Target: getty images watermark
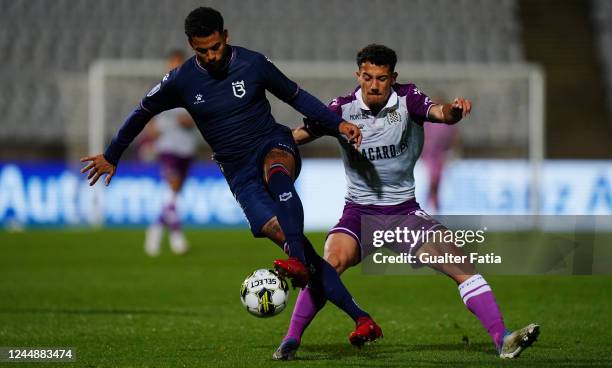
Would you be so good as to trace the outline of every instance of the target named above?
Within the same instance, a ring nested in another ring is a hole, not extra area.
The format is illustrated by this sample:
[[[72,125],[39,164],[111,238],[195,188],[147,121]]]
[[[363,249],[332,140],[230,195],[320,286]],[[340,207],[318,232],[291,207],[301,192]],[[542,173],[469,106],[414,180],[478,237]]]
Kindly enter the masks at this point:
[[[521,215],[507,216],[475,215],[452,215],[432,217],[422,211],[417,211],[410,215],[361,215],[361,228],[345,228],[347,234],[357,237],[361,250],[362,271],[367,274],[386,275],[429,274],[440,272],[451,275],[468,274],[476,272],[501,275],[602,274],[612,274],[612,248],[609,241],[609,235],[612,231],[612,216],[556,216],[552,215],[536,216]]]
[[[451,252],[447,249],[437,249],[452,246],[462,249],[464,246],[484,244],[487,228],[475,230],[451,230],[435,224],[430,228],[426,229],[423,225],[419,230],[408,226],[397,226],[393,229],[379,230],[372,231],[372,248],[394,247],[401,251],[395,255],[387,255],[375,251],[372,255],[373,262],[377,264],[385,263],[430,264],[445,264],[449,263],[462,264],[466,263],[477,264],[502,264],[502,257],[493,252],[484,254],[473,252],[465,254],[461,252]],[[433,249],[420,249],[425,244],[436,245]]]

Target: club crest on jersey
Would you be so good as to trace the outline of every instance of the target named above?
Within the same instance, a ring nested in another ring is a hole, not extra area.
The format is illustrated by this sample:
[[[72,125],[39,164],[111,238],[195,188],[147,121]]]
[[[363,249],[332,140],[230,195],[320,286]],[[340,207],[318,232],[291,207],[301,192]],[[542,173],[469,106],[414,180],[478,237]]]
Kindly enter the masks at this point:
[[[399,123],[401,120],[401,115],[397,109],[396,110],[390,111],[387,115],[387,119],[390,125],[394,124]]]
[[[241,98],[246,94],[245,84],[243,80],[239,81],[232,82],[232,85],[233,93],[236,97]]]

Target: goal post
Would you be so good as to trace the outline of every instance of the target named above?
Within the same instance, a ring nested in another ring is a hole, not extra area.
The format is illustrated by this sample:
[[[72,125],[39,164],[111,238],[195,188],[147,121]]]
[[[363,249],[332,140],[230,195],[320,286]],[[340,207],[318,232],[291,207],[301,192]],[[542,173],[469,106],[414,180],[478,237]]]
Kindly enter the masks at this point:
[[[517,158],[528,161],[530,166],[529,185],[529,215],[539,215],[541,206],[542,163],[545,157],[545,76],[542,67],[527,63],[492,64],[400,63],[396,67],[399,83],[413,82],[433,98],[437,95],[443,95],[447,100],[456,96],[465,96],[474,102],[473,112],[465,126],[461,126],[461,137],[466,147],[487,147],[490,155],[480,158]],[[91,64],[89,71],[89,107],[88,150],[90,154],[102,152],[109,139],[125,118],[150,88],[160,81],[164,73],[166,63],[162,60],[98,60]],[[355,74],[356,66],[353,62],[330,62],[274,61],[278,68],[305,89],[324,101],[351,92],[356,86]],[[274,97],[269,97],[273,113],[279,123],[294,126],[301,122],[301,115]],[[334,143],[327,140],[317,140],[312,145],[329,145]],[[505,153],[497,156],[497,151]]]

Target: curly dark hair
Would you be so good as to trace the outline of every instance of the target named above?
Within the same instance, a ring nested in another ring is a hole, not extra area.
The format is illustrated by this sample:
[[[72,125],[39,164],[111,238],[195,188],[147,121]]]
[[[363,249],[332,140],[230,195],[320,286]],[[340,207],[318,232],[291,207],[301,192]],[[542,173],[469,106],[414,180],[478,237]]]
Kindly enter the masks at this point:
[[[190,40],[193,37],[205,37],[217,32],[222,33],[224,30],[224,21],[220,12],[210,7],[199,7],[190,12],[186,18],[184,23],[185,33]]]
[[[397,62],[397,56],[394,50],[386,46],[378,44],[370,44],[360,50],[357,54],[356,61],[359,68],[362,63],[369,62],[375,65],[381,66],[388,65],[393,72]]]

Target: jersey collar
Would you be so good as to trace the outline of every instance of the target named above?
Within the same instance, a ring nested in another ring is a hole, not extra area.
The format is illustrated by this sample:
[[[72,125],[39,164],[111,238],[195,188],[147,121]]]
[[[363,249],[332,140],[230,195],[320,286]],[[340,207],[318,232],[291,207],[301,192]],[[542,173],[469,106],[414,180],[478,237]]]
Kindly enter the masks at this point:
[[[394,90],[392,90],[390,95],[386,104],[381,111],[381,112],[394,108],[396,108],[399,102],[399,98],[397,94]],[[365,111],[371,111],[369,107],[367,106],[363,100],[361,87],[360,89],[359,87],[355,92],[355,96],[360,108]]]

